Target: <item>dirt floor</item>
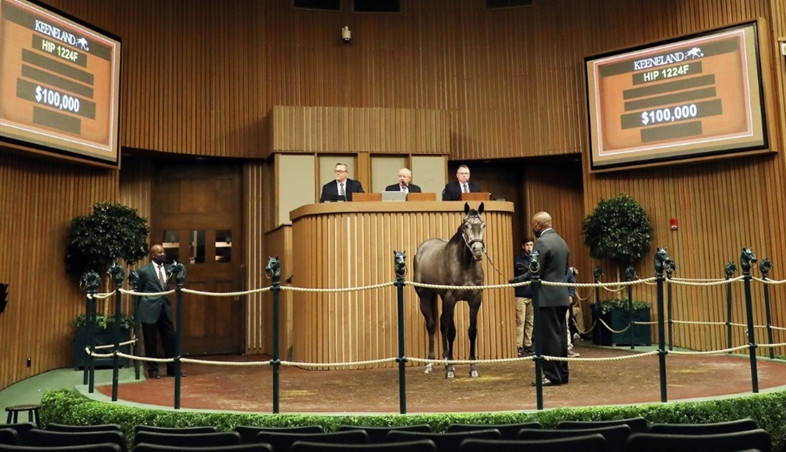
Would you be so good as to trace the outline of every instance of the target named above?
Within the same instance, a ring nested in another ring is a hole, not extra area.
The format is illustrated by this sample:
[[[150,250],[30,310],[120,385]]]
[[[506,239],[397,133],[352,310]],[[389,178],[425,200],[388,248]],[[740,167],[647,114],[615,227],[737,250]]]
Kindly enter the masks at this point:
[[[406,369],[406,405],[408,413],[525,410],[536,409],[536,388],[531,385],[534,380],[534,363],[530,361],[480,364],[480,378],[469,378],[469,365],[456,365],[457,377],[446,381],[442,366],[435,366],[434,374],[424,374],[424,366],[411,366]],[[280,413],[399,413],[398,368],[354,370],[308,370],[285,366],[280,370]],[[543,388],[544,408],[661,402],[658,355],[629,359],[613,359],[639,353],[630,351],[629,347],[603,348],[577,344],[581,358],[609,358],[600,362],[580,361],[570,362],[570,384]],[[188,376],[181,380],[181,408],[209,409],[272,413],[272,371],[270,366],[203,365],[183,364]],[[752,392],[750,359],[745,355],[686,356],[668,355],[667,360],[667,397],[669,401]],[[122,384],[117,392],[120,400],[173,407],[175,378],[163,378]],[[786,385],[786,362],[757,360],[759,391]],[[264,361],[269,358],[262,355],[222,356],[203,358],[234,363]],[[111,385],[96,388],[103,394],[111,395]]]

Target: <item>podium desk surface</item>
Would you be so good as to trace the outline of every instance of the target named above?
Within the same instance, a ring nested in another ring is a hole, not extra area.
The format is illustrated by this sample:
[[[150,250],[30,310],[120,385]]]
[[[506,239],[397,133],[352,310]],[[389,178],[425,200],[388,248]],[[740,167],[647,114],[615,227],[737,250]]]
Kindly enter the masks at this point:
[[[370,201],[366,202],[342,202],[307,204],[290,211],[290,219],[293,223],[300,218],[314,215],[335,214],[366,213],[376,213],[451,212],[463,212],[465,203],[468,203],[471,209],[477,209],[481,201],[461,201],[385,202]],[[484,205],[484,210],[488,212],[514,212],[514,204],[509,201],[482,201]]]

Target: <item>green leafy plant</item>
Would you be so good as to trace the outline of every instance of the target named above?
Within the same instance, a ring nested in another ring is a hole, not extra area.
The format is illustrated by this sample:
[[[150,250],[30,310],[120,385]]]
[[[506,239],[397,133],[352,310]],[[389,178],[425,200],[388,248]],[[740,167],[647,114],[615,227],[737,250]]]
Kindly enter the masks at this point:
[[[592,213],[585,218],[582,224],[585,245],[589,246],[590,256],[597,259],[605,259],[617,265],[619,269],[635,263],[649,250],[652,237],[652,228],[646,212],[635,199],[625,194],[620,194],[615,197],[607,199],[601,199]]]
[[[115,316],[113,315],[106,316],[101,314],[96,314],[96,326],[102,329],[109,329],[113,327],[115,323]],[[120,327],[127,330],[133,327],[133,318],[121,313],[120,320]],[[77,328],[86,326],[86,315],[82,313],[75,317],[73,323]]]
[[[598,307],[600,308],[601,314],[605,315],[613,310],[628,310],[628,299],[613,299],[611,300],[603,300],[598,303]],[[632,306],[633,310],[650,309],[651,305],[647,302],[639,300],[632,300]]]
[[[148,251],[147,238],[150,231],[146,219],[138,215],[136,210],[118,203],[102,202],[94,204],[92,214],[74,218],[68,230],[67,247],[64,261],[68,273],[78,278],[91,269],[103,277],[110,265],[122,258],[128,266],[147,256]]]

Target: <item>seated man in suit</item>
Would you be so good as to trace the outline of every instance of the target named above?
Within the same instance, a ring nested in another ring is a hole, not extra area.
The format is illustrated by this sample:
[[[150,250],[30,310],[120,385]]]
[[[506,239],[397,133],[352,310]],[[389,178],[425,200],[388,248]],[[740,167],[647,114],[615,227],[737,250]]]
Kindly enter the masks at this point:
[[[334,170],[335,180],[328,183],[323,186],[319,202],[333,201],[340,200],[352,201],[352,193],[364,193],[362,185],[359,181],[353,180],[348,178],[348,166],[343,163],[337,163]]]
[[[461,193],[470,192],[481,192],[480,186],[469,180],[470,176],[470,171],[467,165],[462,164],[462,165],[458,167],[456,175],[456,181],[448,183],[443,190],[442,195],[442,201],[455,201],[460,200]]]
[[[406,168],[402,168],[398,173],[398,184],[390,185],[386,187],[385,191],[399,191],[419,193],[421,192],[421,188],[418,186],[410,183],[411,181],[411,171]]]

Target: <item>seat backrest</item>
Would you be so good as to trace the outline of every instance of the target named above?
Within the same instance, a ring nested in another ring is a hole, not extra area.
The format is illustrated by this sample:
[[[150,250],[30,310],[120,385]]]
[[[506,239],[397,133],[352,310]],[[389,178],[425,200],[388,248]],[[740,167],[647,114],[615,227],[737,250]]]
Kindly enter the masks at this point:
[[[8,445],[0,444],[0,452],[51,452],[55,450],[58,452],[121,452],[122,450],[119,445],[112,443],[99,443],[97,444],[90,444],[66,446],[41,446],[19,445]]]
[[[124,435],[119,431],[76,432],[55,432],[38,429],[31,429],[24,437],[20,439],[23,445],[55,447],[58,446],[70,446],[87,445],[103,443],[109,443],[116,444],[120,447],[122,451],[127,451],[127,447]]]
[[[517,439],[524,440],[539,440],[565,438],[590,435],[596,433],[601,434],[606,441],[606,449],[609,451],[624,451],[626,446],[627,440],[632,432],[631,428],[625,424],[621,424],[582,429],[521,429]]]
[[[353,430],[351,431],[343,431],[316,433],[299,433],[262,431],[257,434],[257,442],[267,443],[271,445],[275,451],[288,451],[294,442],[299,440],[311,442],[354,444],[368,444],[368,436],[365,431],[359,430]]]
[[[0,428],[0,444],[7,444],[16,445],[20,444],[19,435],[16,430],[9,428]]]
[[[561,421],[556,424],[556,429],[583,429],[595,427],[624,424],[629,426],[633,432],[647,432],[648,422],[642,417],[599,421]]]
[[[45,430],[49,431],[68,432],[91,431],[122,431],[122,427],[117,424],[80,425],[70,425],[66,424],[48,423]]]
[[[754,430],[758,428],[756,424],[752,419],[745,418],[738,420],[725,422],[702,424],[671,424],[667,423],[655,424],[650,425],[647,431],[649,433],[691,434],[704,434],[727,433],[751,430]]]
[[[197,433],[181,435],[182,434],[140,431],[135,434],[134,444],[146,443],[171,446],[188,447],[220,447],[240,444],[240,435],[236,432],[225,432]]]
[[[771,437],[765,430],[756,429],[739,432],[699,435],[692,435],[657,433],[635,433],[630,436],[627,442],[627,450],[641,452],[657,452],[666,450],[676,452],[684,452],[700,450],[710,450],[718,452],[725,452],[752,449],[764,452],[770,452],[772,448]]]
[[[164,427],[156,426],[136,425],[134,431],[137,433],[142,431],[159,433],[180,434],[190,434],[209,433],[213,433],[218,431],[215,426],[203,426],[181,427]]]
[[[436,444],[430,440],[418,440],[411,441],[388,443],[357,444],[329,443],[323,443],[303,441],[295,441],[289,450],[292,452],[327,452],[350,451],[389,452],[435,452],[438,450]]]
[[[318,425],[295,426],[289,427],[271,427],[253,426],[239,425],[233,429],[240,434],[242,444],[243,443],[256,443],[256,438],[258,433],[264,431],[280,432],[299,433],[324,433],[322,426]]]
[[[341,425],[337,431],[364,430],[368,435],[370,443],[381,443],[385,442],[388,431],[407,431],[428,432],[432,431],[429,424],[416,424],[414,425],[392,426],[389,427],[373,426]]]
[[[275,452],[271,445],[263,443],[249,444],[245,444],[215,447],[216,446],[196,447],[172,446],[144,443],[140,443],[134,446],[134,452],[213,452],[217,450],[224,452]]]
[[[36,427],[34,423],[28,422],[26,423],[18,423],[4,424],[0,424],[0,428],[6,429],[11,429],[17,432],[20,444],[23,444],[23,438],[26,434],[28,432]]]
[[[532,422],[528,422],[504,424],[496,424],[492,425],[488,424],[449,424],[446,431],[450,433],[454,432],[478,430],[493,428],[499,430],[503,439],[517,439],[519,431],[522,429],[538,429],[543,428],[539,422],[534,421]]]
[[[490,440],[470,438],[463,441],[458,450],[460,452],[486,452],[490,451],[499,452],[517,452],[521,451],[534,452],[572,451],[593,452],[606,452],[606,442],[602,435],[598,434],[591,434],[565,438],[548,439],[538,440]]]
[[[502,439],[501,433],[497,429],[490,428],[490,429],[445,433],[437,433],[433,432],[429,433],[420,432],[398,431],[390,431],[387,435],[387,442],[406,441],[428,439],[432,440],[436,445],[438,451],[457,451],[462,441],[468,438],[489,439]]]

